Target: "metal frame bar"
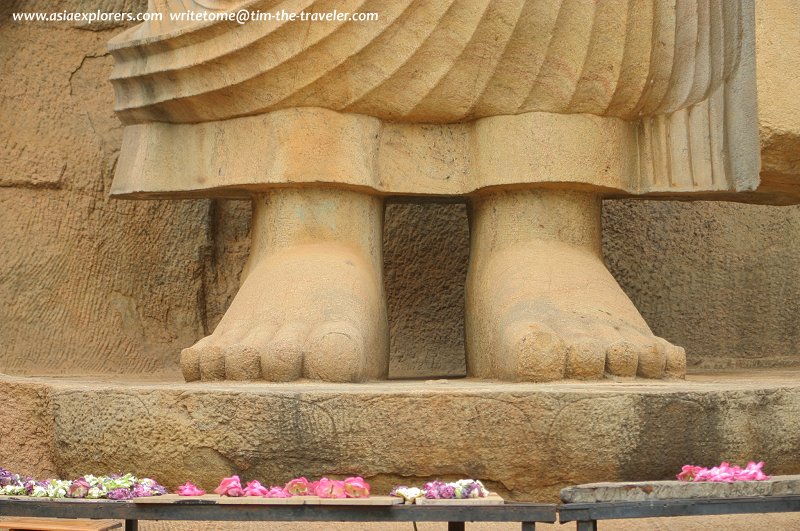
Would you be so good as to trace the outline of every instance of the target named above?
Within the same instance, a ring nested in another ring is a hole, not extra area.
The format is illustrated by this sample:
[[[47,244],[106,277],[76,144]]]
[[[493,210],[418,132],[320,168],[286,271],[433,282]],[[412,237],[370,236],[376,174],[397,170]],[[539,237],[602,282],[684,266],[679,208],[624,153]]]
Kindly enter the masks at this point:
[[[559,508],[559,521],[563,523],[577,521],[579,531],[597,531],[597,520],[687,516],[708,516],[730,514],[791,512],[800,512],[800,494],[789,496],[777,496],[755,497],[652,500],[632,502],[563,503]]]
[[[0,516],[37,516],[41,517],[115,519],[125,520],[125,531],[138,531],[138,520],[231,521],[322,521],[345,522],[448,522],[448,531],[464,531],[464,522],[519,522],[523,531],[535,531],[535,522],[555,523],[557,511],[560,523],[575,521],[579,531],[597,531],[597,520],[685,516],[705,516],[729,514],[790,512],[800,512],[800,495],[785,496],[653,500],[633,502],[609,502],[554,504],[512,503],[482,506],[410,505],[379,506],[309,505],[233,505],[209,503],[202,500],[187,500],[174,504],[138,504],[128,501],[19,498],[15,497],[0,497]]]

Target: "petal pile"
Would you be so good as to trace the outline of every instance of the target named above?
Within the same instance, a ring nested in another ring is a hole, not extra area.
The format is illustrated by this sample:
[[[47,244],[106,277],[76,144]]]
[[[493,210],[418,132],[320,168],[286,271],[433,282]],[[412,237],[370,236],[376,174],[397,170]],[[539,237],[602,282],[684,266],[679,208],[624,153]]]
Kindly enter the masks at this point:
[[[750,461],[744,469],[736,465],[732,466],[727,462],[723,462],[718,466],[710,468],[702,467],[694,465],[684,465],[681,472],[676,476],[678,480],[690,482],[724,482],[731,483],[737,481],[762,481],[770,479],[770,476],[763,473],[762,469],[764,465],[763,461],[757,463]]]

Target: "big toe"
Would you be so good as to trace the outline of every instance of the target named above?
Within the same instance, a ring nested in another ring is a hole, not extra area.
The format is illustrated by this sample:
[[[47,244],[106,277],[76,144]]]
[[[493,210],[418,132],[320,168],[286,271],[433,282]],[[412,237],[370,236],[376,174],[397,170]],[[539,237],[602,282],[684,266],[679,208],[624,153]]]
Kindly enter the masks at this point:
[[[225,377],[225,354],[223,348],[216,346],[209,346],[200,349],[199,356],[199,367],[201,379],[207,381],[223,380]]]
[[[553,330],[541,323],[513,325],[507,329],[505,345],[510,351],[512,363],[516,368],[513,378],[519,381],[525,381],[542,382],[563,379],[565,370],[567,352],[565,343]]]
[[[355,327],[348,323],[339,321],[323,323],[310,333],[305,361],[305,375],[309,378],[333,382],[359,382],[366,379],[367,369],[364,341],[362,335]]]

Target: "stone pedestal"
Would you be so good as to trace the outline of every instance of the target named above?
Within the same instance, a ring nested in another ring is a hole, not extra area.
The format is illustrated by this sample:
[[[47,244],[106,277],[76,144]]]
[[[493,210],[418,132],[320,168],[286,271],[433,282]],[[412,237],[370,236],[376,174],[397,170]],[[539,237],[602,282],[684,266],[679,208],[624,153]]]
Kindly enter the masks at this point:
[[[418,484],[433,478],[477,477],[506,498],[556,502],[561,487],[600,481],[671,480],[685,463],[711,466],[723,460],[744,464],[750,459],[765,460],[767,474],[800,474],[800,381],[797,371],[690,374],[685,381],[562,382],[549,384],[509,383],[469,380],[383,382],[374,384],[272,383],[145,381],[130,383],[108,380],[23,378],[2,377],[0,426],[15,437],[3,436],[0,457],[4,466],[24,472],[72,477],[85,473],[132,472],[153,477],[172,487],[188,479],[212,489],[221,477],[234,473],[275,485],[296,476],[363,474],[379,494],[398,484]]]

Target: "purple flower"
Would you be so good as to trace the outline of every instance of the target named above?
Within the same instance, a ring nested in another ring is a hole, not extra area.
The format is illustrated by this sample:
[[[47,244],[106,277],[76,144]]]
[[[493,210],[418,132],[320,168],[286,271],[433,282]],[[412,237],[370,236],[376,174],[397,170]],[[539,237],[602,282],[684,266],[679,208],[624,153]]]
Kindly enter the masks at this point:
[[[440,498],[445,499],[451,499],[455,498],[455,489],[453,486],[445,484],[439,488],[439,492]]]
[[[6,469],[0,467],[0,487],[9,485],[18,481],[18,476],[12,473]]]
[[[41,487],[46,488],[49,482],[49,480],[44,481],[40,482],[36,481],[33,477],[27,476],[22,482],[22,486],[26,489],[26,494],[30,496],[37,485]]]
[[[424,485],[423,489],[426,498],[431,499],[441,499],[440,488],[445,485],[443,482],[436,480],[438,481],[429,482]]]
[[[84,477],[80,477],[72,482],[67,491],[67,496],[73,498],[85,498],[88,491],[91,487]]]
[[[130,489],[124,488],[118,488],[110,491],[106,495],[108,499],[115,500],[127,500],[132,499],[133,495]]]
[[[134,498],[144,497],[148,497],[153,495],[153,491],[147,486],[137,482],[131,490],[132,496]]]
[[[132,496],[135,498],[163,495],[167,493],[167,488],[159,484],[155,480],[148,478],[143,478],[132,485]]]

